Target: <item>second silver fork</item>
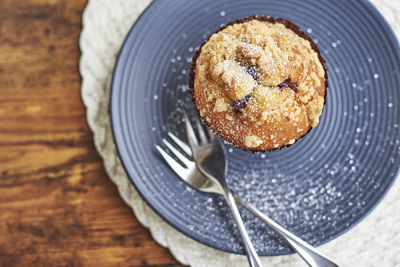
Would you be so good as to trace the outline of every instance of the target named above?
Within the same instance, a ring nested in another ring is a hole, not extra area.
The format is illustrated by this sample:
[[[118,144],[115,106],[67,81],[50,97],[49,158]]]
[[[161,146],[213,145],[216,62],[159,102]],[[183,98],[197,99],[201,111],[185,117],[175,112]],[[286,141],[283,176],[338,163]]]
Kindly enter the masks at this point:
[[[207,171],[199,171],[199,163],[194,162],[199,159],[194,158],[191,147],[190,147],[171,133],[168,133],[169,137],[190,157],[195,159],[195,161],[189,159],[179,151],[165,139],[161,140],[169,149],[185,166],[185,168],[174,159],[165,151],[161,147],[156,146],[157,149],[168,164],[178,176],[191,186],[201,191],[206,192],[215,193],[223,195],[222,188],[215,183],[214,179],[208,175],[206,177]],[[312,246],[284,228],[256,208],[242,199],[238,197],[235,193],[231,192],[231,193],[235,200],[259,218],[285,240],[310,266],[317,267],[326,266],[333,267],[338,265],[320,253]],[[213,133],[209,133],[209,140],[203,131],[198,118],[196,121],[200,139],[203,144],[209,144],[209,147],[205,150],[213,148],[212,144],[219,141],[214,137]],[[189,121],[185,115],[185,117],[187,132],[189,142],[198,142]],[[198,143],[192,143],[192,146],[198,146]],[[226,159],[218,159],[222,160]]]

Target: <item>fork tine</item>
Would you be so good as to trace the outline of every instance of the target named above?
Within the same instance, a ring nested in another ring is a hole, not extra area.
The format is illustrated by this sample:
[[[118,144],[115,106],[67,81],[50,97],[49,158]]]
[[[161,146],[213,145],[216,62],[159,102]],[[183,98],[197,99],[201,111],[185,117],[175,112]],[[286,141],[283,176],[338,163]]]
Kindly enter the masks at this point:
[[[192,156],[192,152],[190,147],[185,143],[173,134],[170,132],[168,132],[168,136],[184,151],[187,155]]]
[[[213,141],[215,137],[215,135],[209,127],[207,127],[208,135],[210,139],[210,141]]]
[[[200,121],[198,117],[196,115],[196,123],[199,134],[200,139],[200,143],[203,145],[207,143],[208,143],[207,137],[202,126]]]
[[[184,155],[172,146],[166,139],[162,139],[162,141],[171,151],[177,158],[189,168],[190,167],[194,164],[191,160],[187,159]]]
[[[190,146],[192,150],[196,147],[198,146],[198,141],[187,115],[185,111],[184,116],[184,117],[186,128],[187,140],[188,138],[189,146]]]
[[[183,167],[176,161],[166,152],[160,147],[161,146],[156,145],[156,148],[167,163],[176,174],[183,179],[188,175],[188,169],[186,169]]]

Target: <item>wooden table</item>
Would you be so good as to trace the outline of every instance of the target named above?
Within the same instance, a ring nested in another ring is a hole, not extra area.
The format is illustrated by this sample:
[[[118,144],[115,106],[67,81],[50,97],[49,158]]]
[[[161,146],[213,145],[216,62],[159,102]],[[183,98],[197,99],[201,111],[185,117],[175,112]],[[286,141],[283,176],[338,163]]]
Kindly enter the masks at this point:
[[[87,0],[0,0],[0,266],[180,266],[168,250],[157,244],[152,238],[148,230],[139,223],[128,206],[123,203],[114,185],[106,175],[101,160],[94,148],[92,134],[87,125],[85,109],[80,96],[81,79],[78,68],[80,54],[78,40],[81,29],[81,16]]]

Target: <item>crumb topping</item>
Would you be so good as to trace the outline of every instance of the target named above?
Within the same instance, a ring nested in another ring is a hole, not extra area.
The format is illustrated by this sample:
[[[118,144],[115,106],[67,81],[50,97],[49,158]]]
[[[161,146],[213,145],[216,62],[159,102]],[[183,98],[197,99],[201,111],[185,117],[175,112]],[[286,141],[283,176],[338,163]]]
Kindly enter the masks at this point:
[[[325,84],[325,70],[316,53],[312,48],[310,42],[297,34],[280,23],[273,23],[254,19],[247,22],[233,24],[214,34],[210,38],[203,46],[197,59],[194,80],[194,99],[201,116],[214,131],[228,141],[246,149],[268,150],[291,144],[317,125],[324,106]]]

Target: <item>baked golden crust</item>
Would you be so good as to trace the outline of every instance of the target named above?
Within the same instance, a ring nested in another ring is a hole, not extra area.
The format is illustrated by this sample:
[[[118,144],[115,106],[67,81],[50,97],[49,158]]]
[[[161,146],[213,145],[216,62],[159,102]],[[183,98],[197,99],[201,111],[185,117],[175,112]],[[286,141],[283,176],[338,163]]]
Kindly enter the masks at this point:
[[[289,22],[282,20],[275,21],[262,20],[255,18],[232,24],[212,35],[202,47],[199,53],[194,59],[194,67],[191,74],[191,92],[196,106],[202,118],[211,128],[214,132],[235,145],[244,149],[259,151],[278,149],[283,146],[292,144],[318,124],[324,105],[326,85],[326,72],[323,60],[310,39],[287,26]]]

